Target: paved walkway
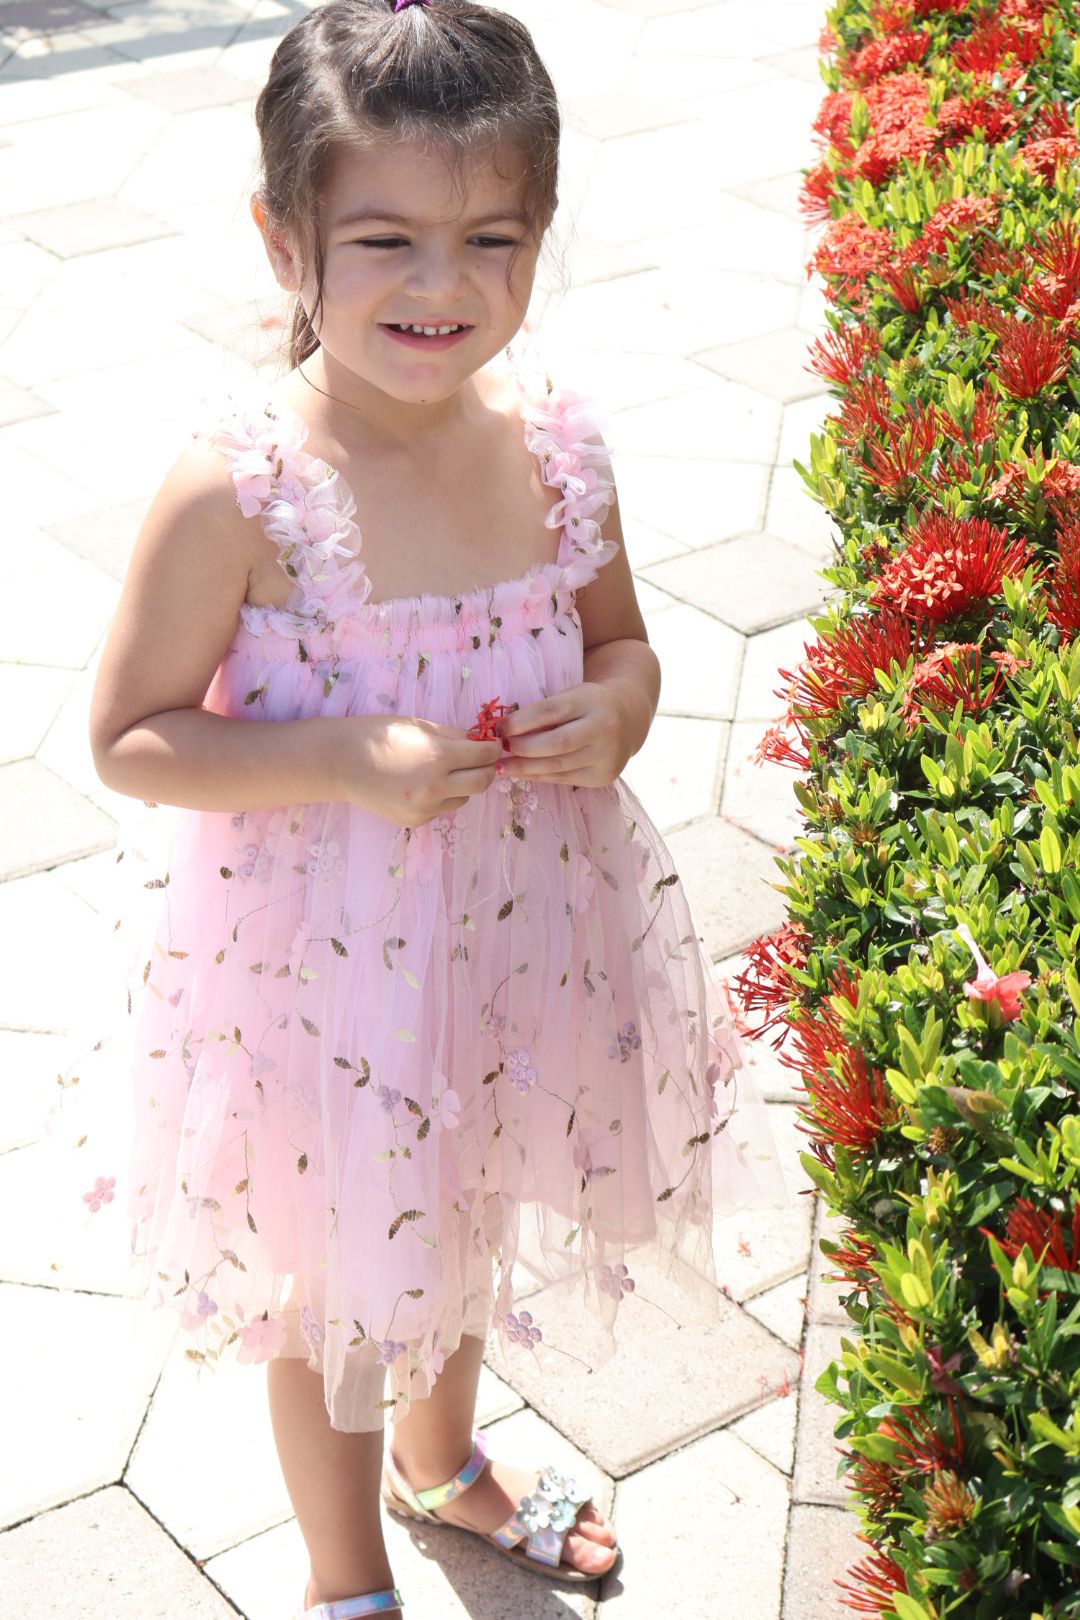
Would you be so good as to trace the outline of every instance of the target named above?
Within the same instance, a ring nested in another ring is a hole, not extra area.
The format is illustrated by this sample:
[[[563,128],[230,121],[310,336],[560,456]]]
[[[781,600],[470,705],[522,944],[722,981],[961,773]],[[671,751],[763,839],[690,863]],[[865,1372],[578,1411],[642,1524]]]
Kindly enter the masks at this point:
[[[140,514],[199,411],[199,399],[268,358],[278,301],[243,203],[254,172],[250,99],[293,6],[285,0],[141,0],[95,8],[81,0],[0,0],[0,477],[5,503],[5,634],[0,672],[1,934],[12,950],[0,983],[0,1328],[7,1371],[0,1398],[0,1620],[283,1619],[301,1590],[304,1558],[273,1454],[260,1371],[236,1367],[208,1380],[146,1334],[133,1339],[114,1252],[56,1271],[58,1194],[35,1134],[64,1040],[85,998],[80,965],[96,947],[117,804],[94,778],[84,733],[94,660]],[[549,342],[608,407],[631,562],[665,677],[660,718],[626,775],[668,835],[709,950],[723,972],[782,912],[773,855],[798,833],[790,772],[752,767],[747,755],[779,709],[777,668],[797,658],[822,597],[828,530],[792,468],[829,404],[803,358],[822,316],[794,197],[822,87],[815,68],[821,0],[512,0],[553,67],[568,117],[561,232],[572,291],[560,298],[556,265],[534,311]],[[754,1055],[794,1191],[789,1209],[717,1225],[726,1314],[714,1331],[674,1330],[644,1297],[626,1307],[627,1354],[590,1378],[535,1386],[526,1365],[486,1370],[482,1413],[498,1448],[571,1461],[615,1508],[627,1557],[621,1575],[597,1590],[552,1592],[467,1538],[388,1529],[394,1566],[415,1619],[834,1620],[843,1614],[830,1579],[861,1553],[836,1475],[832,1414],[812,1384],[837,1347],[841,1314],[814,1258],[822,1218],[799,1162],[790,1076],[767,1051]]]

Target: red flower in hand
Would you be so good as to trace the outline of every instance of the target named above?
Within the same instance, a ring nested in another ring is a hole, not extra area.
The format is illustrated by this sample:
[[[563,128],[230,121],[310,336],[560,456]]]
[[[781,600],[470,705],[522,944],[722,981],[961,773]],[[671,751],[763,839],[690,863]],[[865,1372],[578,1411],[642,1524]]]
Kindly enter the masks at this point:
[[[497,721],[514,710],[518,705],[503,705],[497,697],[480,706],[476,720],[466,734],[473,740],[498,740],[499,735],[496,729]]]

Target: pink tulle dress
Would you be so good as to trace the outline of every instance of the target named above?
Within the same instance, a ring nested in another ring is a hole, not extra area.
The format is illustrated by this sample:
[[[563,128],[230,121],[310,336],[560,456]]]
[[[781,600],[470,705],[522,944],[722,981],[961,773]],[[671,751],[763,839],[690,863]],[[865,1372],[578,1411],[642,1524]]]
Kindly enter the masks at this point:
[[[125,1064],[132,1078],[130,1147],[120,1159],[116,1137],[80,1127],[91,1214],[113,1199],[128,1217],[145,1300],[174,1307],[193,1358],[303,1356],[323,1374],[330,1420],[341,1430],[373,1429],[426,1393],[463,1334],[485,1335],[493,1318],[506,1346],[531,1355],[548,1349],[536,1288],[565,1281],[581,1293],[581,1314],[607,1347],[639,1253],[676,1270],[690,1295],[716,1296],[710,1239],[713,1213],[784,1202],[787,1194],[762,1102],[745,1069],[731,1009],[704,956],[669,851],[623,779],[600,789],[501,778],[457,811],[408,830],[346,802],[306,803],[232,814],[149,807],[123,845],[128,973]],[[571,391],[541,392],[521,398],[524,438],[559,499],[547,519],[558,541],[551,562],[479,591],[371,602],[351,494],[334,468],[303,450],[308,429],[294,414],[239,410],[212,430],[245,515],[261,526],[296,588],[287,610],[247,605],[205,701],[210,710],[260,723],[314,716],[402,713],[468,729],[485,701],[526,704],[583,680],[583,643],[575,599],[617,549],[599,530],[613,493],[609,464],[590,407]],[[125,1087],[113,1055],[101,1084]]]

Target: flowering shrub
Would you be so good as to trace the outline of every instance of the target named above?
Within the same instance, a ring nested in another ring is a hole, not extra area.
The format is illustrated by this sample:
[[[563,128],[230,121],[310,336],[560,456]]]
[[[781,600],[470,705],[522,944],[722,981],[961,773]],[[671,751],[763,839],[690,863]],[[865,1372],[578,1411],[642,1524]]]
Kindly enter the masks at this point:
[[[816,1387],[840,1406],[841,1469],[870,1551],[838,1584],[850,1609],[887,1620],[1037,1620],[1080,1616],[1080,989],[1076,963],[1080,929],[1080,141],[1080,42],[1074,5],[1042,0],[839,0],[820,40],[827,93],[815,123],[822,156],[804,174],[803,211],[822,227],[811,262],[828,290],[827,332],[811,346],[810,363],[839,401],[799,473],[835,523],[834,598],[795,670],[781,670],[786,719],[764,735],[757,757],[794,766],[806,831],[780,865],[788,920],[752,947],[737,986],[749,1033],[771,1036],[804,1084],[802,1164],[847,1229],[841,1242],[822,1241],[854,1330]]]

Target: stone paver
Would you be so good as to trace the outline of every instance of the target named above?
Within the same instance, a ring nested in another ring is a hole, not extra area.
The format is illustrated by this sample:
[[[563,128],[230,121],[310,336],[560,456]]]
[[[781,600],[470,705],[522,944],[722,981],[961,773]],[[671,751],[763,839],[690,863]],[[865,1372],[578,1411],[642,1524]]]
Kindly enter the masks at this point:
[[[0,1574],[5,1612],[12,1615],[54,1615],[69,1620],[145,1620],[230,1620],[236,1612],[126,1489],[114,1486],[32,1519],[0,1540]]]
[[[96,780],[85,730],[97,656],[135,536],[153,492],[210,400],[274,371],[283,304],[246,211],[256,149],[250,103],[293,8],[273,0],[12,0],[0,6],[0,475],[7,497],[0,574],[12,599],[48,609],[10,615],[0,666],[0,779],[8,823],[0,882],[0,932],[19,945],[0,981],[0,1328],[14,1361],[0,1401],[0,1435],[20,1468],[0,1471],[0,1524],[24,1523],[0,1535],[0,1611],[62,1613],[78,1620],[288,1620],[302,1589],[306,1559],[272,1449],[260,1368],[197,1376],[162,1322],[136,1325],[122,1238],[92,1224],[76,1239],[61,1217],[63,1172],[38,1136],[71,1044],[105,991],[115,819],[125,804]],[[560,210],[531,311],[555,374],[596,397],[605,419],[639,598],[664,673],[659,716],[625,779],[667,838],[701,937],[723,978],[741,972],[745,947],[785,916],[776,857],[801,830],[790,772],[748,759],[785,707],[779,668],[795,669],[830,588],[817,571],[833,557],[833,527],[794,471],[835,402],[805,363],[808,342],[825,324],[820,282],[805,277],[809,238],[798,208],[799,166],[811,157],[810,124],[823,92],[815,44],[824,13],[794,0],[503,0],[529,26],[554,73],[566,116]],[[626,1562],[603,1586],[550,1588],[464,1535],[390,1523],[387,1544],[412,1614],[480,1620],[641,1620],[653,1612],[704,1620],[839,1620],[834,1577],[863,1554],[836,1470],[835,1409],[812,1386],[849,1325],[817,1240],[835,1231],[798,1159],[800,1080],[767,1043],[746,1043],[748,1069],[764,1095],[791,1195],[785,1207],[715,1220],[718,1319],[677,1329],[663,1312],[671,1285],[644,1267],[620,1320],[621,1354],[589,1376],[565,1363],[543,1380],[527,1358],[484,1370],[479,1413],[497,1452],[567,1460],[615,1511]],[[530,1304],[569,1323],[576,1305],[538,1292]]]

